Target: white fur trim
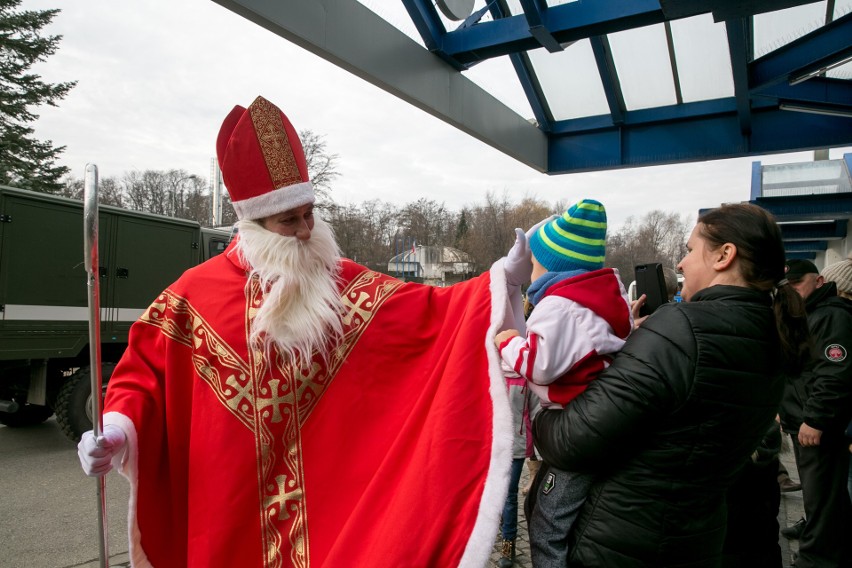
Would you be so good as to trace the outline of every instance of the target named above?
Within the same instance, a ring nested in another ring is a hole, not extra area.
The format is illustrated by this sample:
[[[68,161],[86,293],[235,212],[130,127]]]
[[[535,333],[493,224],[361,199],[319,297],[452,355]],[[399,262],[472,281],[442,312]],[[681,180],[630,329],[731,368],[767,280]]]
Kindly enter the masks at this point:
[[[111,424],[120,427],[126,435],[127,443],[123,459],[118,469],[119,473],[125,477],[130,483],[130,492],[128,510],[128,536],[130,561],[133,568],[153,568],[141,545],[141,534],[138,524],[137,514],[138,492],[138,441],[136,429],[130,418],[123,414],[116,412],[109,412],[103,415],[104,425]]]
[[[231,201],[238,218],[242,220],[256,220],[315,202],[315,196],[312,183],[308,181],[283,187],[254,197],[237,201]]]
[[[484,346],[488,356],[488,370],[490,382],[490,395],[493,405],[493,436],[490,465],[483,492],[476,521],[464,553],[458,565],[463,568],[480,568],[486,566],[492,550],[508,488],[512,458],[512,417],[505,380],[501,368],[501,360],[493,339],[500,328],[508,321],[514,321],[511,311],[502,259],[495,262],[490,271],[491,319]]]

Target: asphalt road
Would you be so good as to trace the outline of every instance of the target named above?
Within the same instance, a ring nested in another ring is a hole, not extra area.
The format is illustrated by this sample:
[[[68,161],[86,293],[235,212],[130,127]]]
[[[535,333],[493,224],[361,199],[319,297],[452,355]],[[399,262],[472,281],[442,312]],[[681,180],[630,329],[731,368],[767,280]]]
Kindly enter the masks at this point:
[[[62,568],[98,566],[98,521],[97,481],[82,474],[76,453],[76,445],[64,436],[52,417],[44,424],[23,428],[0,427],[0,563],[0,568]],[[107,476],[106,495],[108,507],[107,518],[111,564],[127,557],[127,505],[129,485],[118,473],[112,472]]]

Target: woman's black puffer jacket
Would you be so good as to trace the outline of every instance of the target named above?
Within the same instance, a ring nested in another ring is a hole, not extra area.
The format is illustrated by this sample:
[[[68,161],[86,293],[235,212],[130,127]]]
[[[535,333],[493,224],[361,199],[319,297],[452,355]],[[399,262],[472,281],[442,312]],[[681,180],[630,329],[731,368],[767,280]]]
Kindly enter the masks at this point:
[[[563,470],[591,472],[598,476],[571,532],[568,566],[619,568],[718,567],[726,527],[725,492],[766,432],[777,411],[784,384],[780,371],[780,351],[769,294],[735,286],[714,286],[696,293],[690,303],[664,305],[633,333],[610,367],[564,410],[541,411],[534,424],[534,438],[544,460]]]

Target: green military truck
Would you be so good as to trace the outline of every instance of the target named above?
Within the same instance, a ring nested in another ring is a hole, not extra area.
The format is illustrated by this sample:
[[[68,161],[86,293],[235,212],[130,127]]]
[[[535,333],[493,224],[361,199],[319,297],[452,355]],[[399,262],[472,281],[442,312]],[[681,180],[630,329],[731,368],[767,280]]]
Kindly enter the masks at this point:
[[[83,246],[83,202],[70,199],[0,186],[0,423],[12,427],[38,424],[54,414],[67,437],[76,440],[92,426],[88,323],[88,293]],[[101,205],[99,209],[99,253],[102,372],[104,386],[126,347],[129,328],[162,289],[175,280],[183,271],[225,250],[231,236],[228,230],[203,228],[196,222]]]

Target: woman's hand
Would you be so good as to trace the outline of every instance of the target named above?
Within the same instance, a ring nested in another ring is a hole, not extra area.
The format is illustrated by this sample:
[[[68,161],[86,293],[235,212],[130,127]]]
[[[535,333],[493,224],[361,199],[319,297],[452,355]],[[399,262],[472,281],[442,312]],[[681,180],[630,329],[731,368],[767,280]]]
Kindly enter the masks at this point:
[[[642,323],[646,320],[648,316],[639,317],[639,314],[641,309],[644,305],[647,299],[647,294],[642,294],[639,298],[631,303],[631,309],[634,322],[634,330],[639,328]]]
[[[496,346],[499,348],[505,341],[513,337],[520,336],[520,334],[517,330],[513,329],[509,329],[501,332],[497,334],[494,341]]]

